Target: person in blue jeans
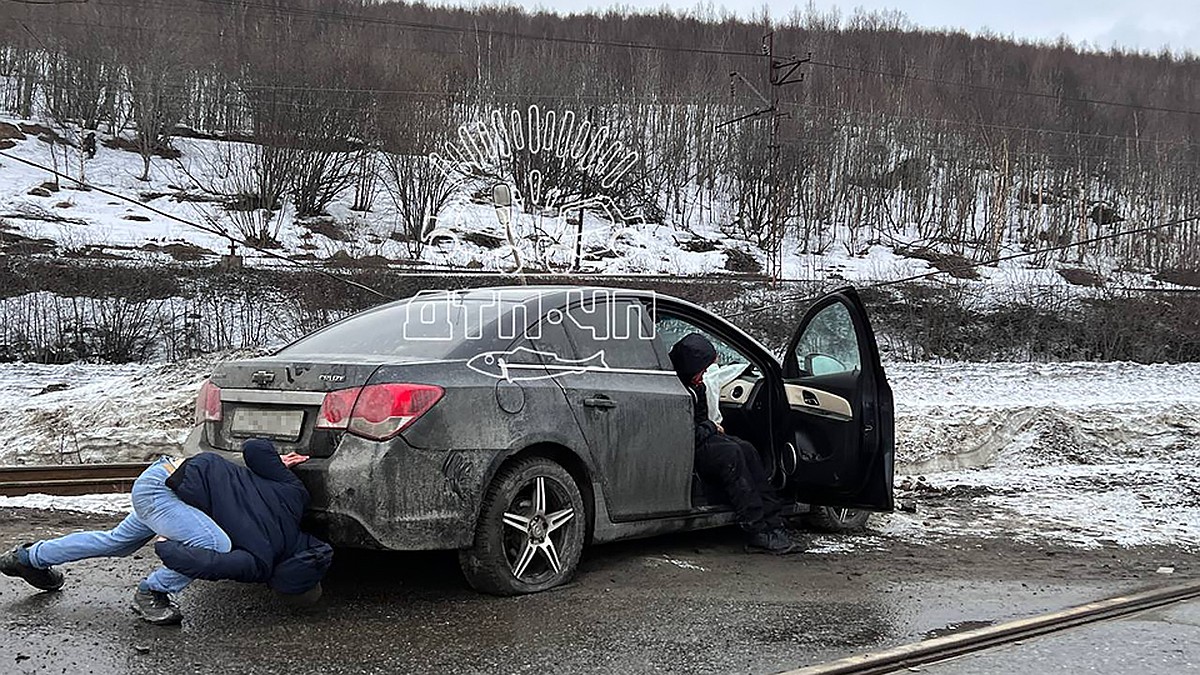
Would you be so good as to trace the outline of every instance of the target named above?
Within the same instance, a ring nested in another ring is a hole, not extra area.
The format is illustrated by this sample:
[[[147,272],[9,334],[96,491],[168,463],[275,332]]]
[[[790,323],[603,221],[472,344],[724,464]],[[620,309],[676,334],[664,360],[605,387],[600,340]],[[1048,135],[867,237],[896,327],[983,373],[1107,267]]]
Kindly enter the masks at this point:
[[[207,513],[195,504],[208,502],[192,485],[204,484],[204,478],[196,472],[206,464],[211,465],[214,476],[252,472],[209,453],[203,453],[204,462],[193,458],[182,461],[166,456],[155,462],[134,481],[131,496],[134,511],[112,530],[74,533],[58,538],[18,546],[0,558],[0,572],[23,579],[37,588],[54,592],[62,587],[65,577],[53,566],[88,558],[128,556],[157,537],[159,550],[178,561],[173,567],[188,567],[188,560],[203,551],[222,559],[240,554],[226,531]],[[195,577],[214,579],[236,577],[212,573],[209,569],[195,567],[191,576],[164,565],[138,584],[132,606],[141,618],[152,624],[163,625],[179,623],[183,614],[172,597],[186,588]],[[305,460],[306,456],[291,453],[280,457],[268,441],[247,441],[250,445],[282,471]],[[220,514],[230,528],[241,529],[237,521],[250,517],[250,513],[226,509]],[[259,532],[242,535],[241,548],[263,544],[249,539],[264,536]],[[252,482],[245,482],[233,489],[260,494]],[[185,486],[170,477],[183,478],[185,473],[195,477]],[[221,494],[222,502],[228,504],[235,495]],[[196,503],[189,505],[179,491],[183,487],[186,498]],[[285,471],[298,486],[299,481]],[[290,511],[284,519],[293,520]],[[294,527],[298,531],[298,513]]]
[[[10,576],[19,576],[37,588],[49,591],[59,590],[64,582],[63,574],[52,566],[90,558],[129,556],[158,536],[219,552],[230,552],[232,542],[222,529],[205,513],[185,503],[166,484],[166,480],[181,462],[173,457],[162,457],[147,468],[134,482],[131,493],[133,512],[114,528],[107,531],[76,532],[57,538],[19,546],[0,559],[0,570]],[[154,571],[138,585],[133,604],[135,611],[145,620],[154,624],[178,623],[182,615],[172,597],[185,589],[193,579],[163,566]]]
[[[161,540],[155,544],[155,552],[169,568],[192,578],[266,584],[271,589],[301,603],[315,602],[321,596],[321,581],[332,563],[333,550],[328,544],[302,530],[300,524],[310,499],[307,489],[288,467],[307,458],[292,454],[280,456],[271,441],[252,439],[242,445],[242,459],[245,466],[239,466],[214,453],[201,453],[186,460],[165,482],[182,501],[208,514],[229,535],[233,549],[227,553],[172,540]]]

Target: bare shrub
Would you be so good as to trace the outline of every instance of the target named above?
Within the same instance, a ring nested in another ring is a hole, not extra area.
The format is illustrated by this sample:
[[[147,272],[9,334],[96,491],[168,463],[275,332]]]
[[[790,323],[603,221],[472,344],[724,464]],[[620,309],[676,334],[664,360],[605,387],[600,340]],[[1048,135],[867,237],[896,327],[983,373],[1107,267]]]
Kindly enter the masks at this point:
[[[4,319],[2,336],[0,340],[0,358],[7,360],[23,360],[46,363],[66,363],[79,360],[97,360],[116,363],[140,362],[147,360],[154,351],[158,336],[155,321],[161,302],[136,302],[121,298],[64,297],[43,293],[33,293],[0,300],[0,316]]]
[[[161,60],[147,58],[130,67],[127,72],[131,115],[134,132],[134,146],[144,162],[140,180],[148,182],[152,156],[170,153],[172,132],[183,116],[183,104],[178,95],[177,89],[186,75],[182,65],[172,63],[166,59]]]
[[[437,165],[426,157],[385,153],[385,163],[386,171],[384,185],[396,208],[397,221],[393,236],[403,241],[409,255],[415,259],[420,257],[426,243],[424,235],[428,227],[435,222],[453,193],[453,184]]]
[[[121,298],[86,299],[70,298],[76,340],[70,345],[79,358],[96,359],[116,363],[143,362],[152,354],[157,340],[156,317],[161,302],[134,302]]]
[[[283,198],[291,181],[299,154],[295,149],[251,143],[228,142],[195,151],[192,158],[197,166],[195,170],[181,162],[179,166],[203,192],[222,198],[224,209],[218,212],[203,212],[203,216],[214,229],[225,230],[228,223],[245,240],[254,245],[267,247],[276,245],[283,222]]]
[[[335,198],[354,183],[356,160],[355,155],[340,149],[322,148],[318,146],[305,146],[298,155],[292,187],[297,216],[302,217],[320,215]]]
[[[378,148],[370,144],[365,144],[356,154],[354,162],[354,183],[355,195],[351,210],[362,212],[368,211],[372,208],[379,188],[380,160],[381,153]]]

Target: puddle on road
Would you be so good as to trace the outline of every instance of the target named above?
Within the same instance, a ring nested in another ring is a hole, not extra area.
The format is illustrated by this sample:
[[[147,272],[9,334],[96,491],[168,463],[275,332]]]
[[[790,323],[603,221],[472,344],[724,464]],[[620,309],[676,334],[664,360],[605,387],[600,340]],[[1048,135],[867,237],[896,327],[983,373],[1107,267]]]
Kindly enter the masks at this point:
[[[970,620],[948,624],[944,627],[935,629],[928,631],[923,634],[924,639],[932,639],[960,633],[993,625],[995,621],[990,621]]]

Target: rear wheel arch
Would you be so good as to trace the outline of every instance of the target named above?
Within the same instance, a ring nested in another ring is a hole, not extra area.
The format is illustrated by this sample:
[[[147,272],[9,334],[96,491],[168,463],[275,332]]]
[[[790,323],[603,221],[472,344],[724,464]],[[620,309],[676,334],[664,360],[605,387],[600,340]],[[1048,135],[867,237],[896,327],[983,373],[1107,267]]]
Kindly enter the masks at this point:
[[[592,472],[586,461],[575,452],[564,445],[552,442],[539,442],[500,456],[493,462],[482,485],[484,491],[488,490],[498,474],[506,467],[528,457],[542,457],[553,461],[561,466],[571,475],[581,495],[586,511],[587,525],[585,545],[589,544],[594,530],[596,509],[595,498],[592,482]],[[482,507],[481,502],[472,527],[477,527]]]
[[[590,534],[592,509],[584,495],[586,476],[573,473],[568,466],[587,472],[581,461],[565,448],[540,446],[508,455],[498,462],[495,473],[486,484],[471,546],[458,551],[459,565],[468,584],[475,590],[496,595],[515,595],[538,592],[569,582],[574,577]]]

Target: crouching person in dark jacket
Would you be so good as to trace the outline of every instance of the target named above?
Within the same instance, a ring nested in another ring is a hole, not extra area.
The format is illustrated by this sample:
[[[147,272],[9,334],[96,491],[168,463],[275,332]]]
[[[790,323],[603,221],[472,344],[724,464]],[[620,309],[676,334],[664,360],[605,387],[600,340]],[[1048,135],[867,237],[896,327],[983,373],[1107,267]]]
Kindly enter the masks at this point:
[[[233,548],[226,552],[192,546],[173,540],[159,540],[155,546],[156,553],[167,567],[191,578],[211,580],[226,579],[250,583],[265,583],[273,590],[308,601],[315,601],[321,594],[320,583],[332,560],[332,548],[326,543],[302,531],[299,523],[310,498],[306,488],[289,468],[308,458],[294,453],[281,457],[270,441],[255,439],[243,443],[244,467],[238,466],[213,453],[203,453],[186,459],[166,481],[182,501],[209,515],[228,535]]]
[[[692,395],[695,426],[695,467],[701,478],[720,487],[734,508],[738,523],[748,536],[747,547],[752,550],[781,554],[793,551],[796,547],[784,528],[780,513],[780,504],[769,484],[757,449],[750,443],[740,438],[726,434],[721,426],[709,419],[704,372],[716,362],[717,354],[711,342],[700,333],[691,333],[674,345],[669,354],[677,375]]]

